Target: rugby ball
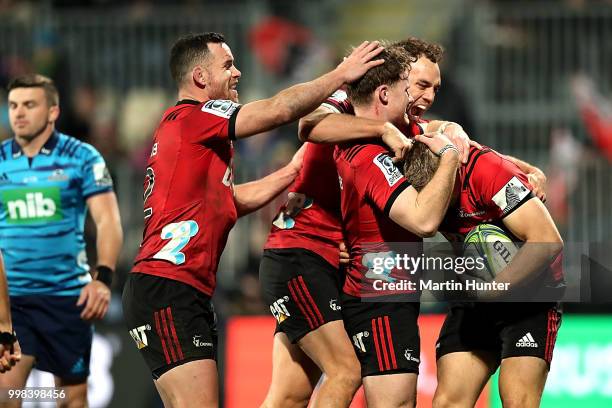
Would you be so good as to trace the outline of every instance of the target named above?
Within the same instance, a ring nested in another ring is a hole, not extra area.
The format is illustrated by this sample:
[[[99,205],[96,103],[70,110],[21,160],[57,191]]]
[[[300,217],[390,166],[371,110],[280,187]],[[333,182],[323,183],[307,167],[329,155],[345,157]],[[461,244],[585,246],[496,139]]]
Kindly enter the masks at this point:
[[[480,258],[481,262],[476,262],[477,267],[466,270],[466,274],[487,282],[492,281],[498,273],[504,269],[512,259],[519,249],[516,243],[510,238],[510,234],[497,226],[490,224],[481,224],[472,229],[466,236],[464,242],[464,257],[476,257]]]

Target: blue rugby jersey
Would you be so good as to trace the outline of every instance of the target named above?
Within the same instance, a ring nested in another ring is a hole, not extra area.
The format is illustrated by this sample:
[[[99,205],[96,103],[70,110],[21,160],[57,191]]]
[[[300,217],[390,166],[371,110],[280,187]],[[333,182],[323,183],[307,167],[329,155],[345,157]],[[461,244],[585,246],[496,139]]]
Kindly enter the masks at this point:
[[[84,225],[86,214],[86,200],[93,195],[112,191],[112,182],[103,158],[95,148],[74,138],[55,131],[38,154],[31,159],[24,155],[19,145],[12,139],[4,141],[0,146],[0,244],[7,273],[10,296],[45,294],[65,296],[79,295],[81,288],[91,280],[85,249],[84,234]]]

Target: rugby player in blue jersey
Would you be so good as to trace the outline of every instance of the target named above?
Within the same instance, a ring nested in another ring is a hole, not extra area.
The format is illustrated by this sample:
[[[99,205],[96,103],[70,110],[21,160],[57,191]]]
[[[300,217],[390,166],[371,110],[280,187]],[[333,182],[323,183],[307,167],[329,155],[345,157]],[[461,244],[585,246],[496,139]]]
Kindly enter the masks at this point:
[[[103,317],[108,309],[112,276],[122,243],[122,233],[117,203],[108,171],[101,155],[91,146],[55,130],[55,123],[60,113],[58,92],[50,79],[40,75],[27,75],[14,79],[8,86],[9,120],[15,137],[0,144],[0,247],[3,252],[8,281],[13,327],[19,337],[22,353],[21,362],[0,377],[0,388],[20,389],[24,387],[32,367],[54,374],[56,386],[65,389],[66,399],[61,406],[87,407],[87,381],[93,333],[92,321]],[[97,266],[91,274],[85,251],[84,224],[88,207],[97,229]],[[16,401],[3,406],[20,406]]]

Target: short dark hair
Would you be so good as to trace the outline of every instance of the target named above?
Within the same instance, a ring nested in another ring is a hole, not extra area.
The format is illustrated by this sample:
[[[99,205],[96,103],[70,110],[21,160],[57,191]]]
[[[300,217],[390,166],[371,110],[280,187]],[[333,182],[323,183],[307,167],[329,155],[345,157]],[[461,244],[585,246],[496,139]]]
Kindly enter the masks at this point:
[[[371,102],[374,90],[384,84],[391,85],[402,79],[402,75],[409,67],[409,61],[406,53],[401,48],[385,48],[376,58],[384,59],[384,63],[368,70],[365,75],[356,81],[348,85],[347,92],[349,98],[352,104],[356,106],[367,104]]]
[[[407,53],[413,63],[414,62],[423,56],[424,56],[434,63],[439,63],[442,59],[444,52],[444,48],[440,45],[435,43],[431,43],[415,37],[410,37],[405,40],[399,41],[391,44],[391,47],[398,47],[403,49]]]
[[[432,179],[439,165],[439,158],[433,154],[426,144],[416,141],[405,159],[404,166],[404,174],[407,179],[417,191],[421,191]]]
[[[222,34],[214,32],[207,32],[198,34],[189,34],[181,37],[172,45],[169,64],[172,77],[178,86],[184,81],[185,77],[195,64],[205,59],[209,53],[208,43],[224,43],[225,39]]]
[[[17,88],[41,88],[44,90],[48,105],[51,106],[59,106],[59,93],[52,79],[39,74],[27,74],[15,78],[10,81],[7,87],[7,91],[9,92]]]

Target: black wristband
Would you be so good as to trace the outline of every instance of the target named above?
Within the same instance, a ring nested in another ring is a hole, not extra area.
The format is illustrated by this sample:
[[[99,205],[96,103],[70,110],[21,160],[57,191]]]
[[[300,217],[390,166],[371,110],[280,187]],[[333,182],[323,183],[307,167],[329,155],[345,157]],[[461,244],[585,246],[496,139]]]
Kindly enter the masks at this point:
[[[96,280],[100,281],[110,288],[112,282],[113,274],[113,270],[109,267],[103,265],[99,265],[96,267],[97,273],[97,275]]]
[[[6,345],[13,344],[17,341],[16,335],[14,331],[12,332],[0,332],[0,344]]]

